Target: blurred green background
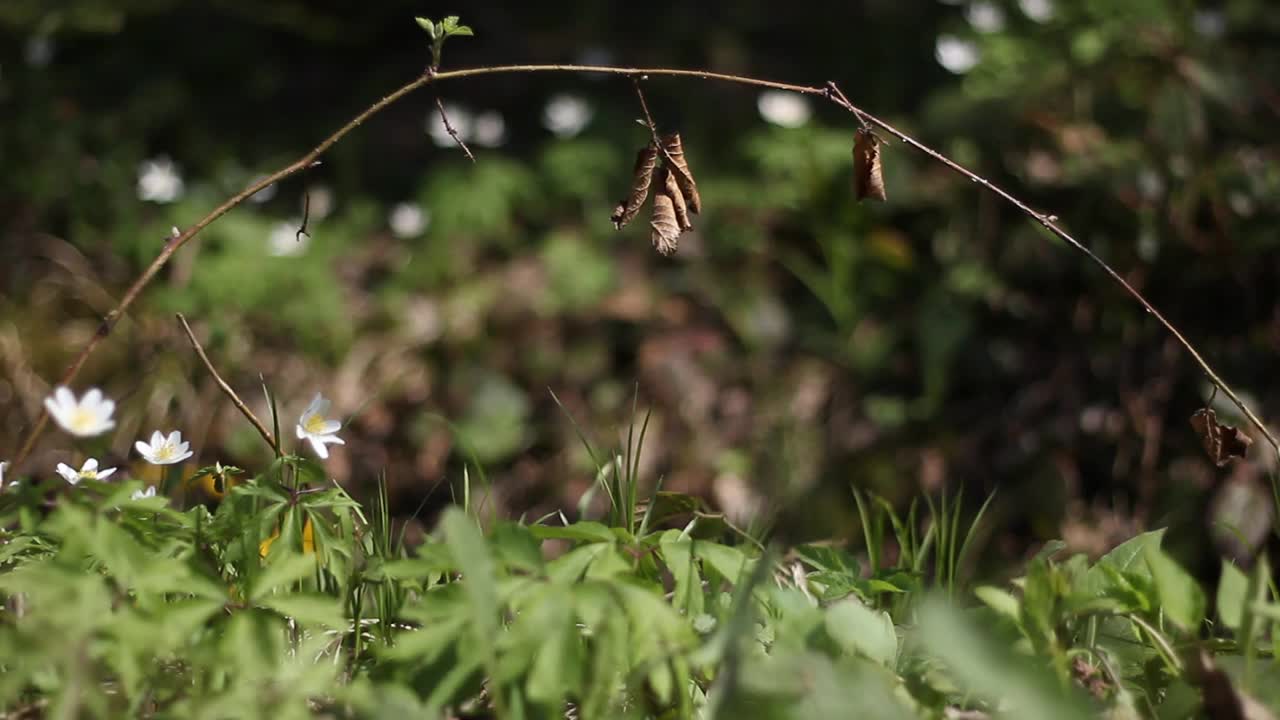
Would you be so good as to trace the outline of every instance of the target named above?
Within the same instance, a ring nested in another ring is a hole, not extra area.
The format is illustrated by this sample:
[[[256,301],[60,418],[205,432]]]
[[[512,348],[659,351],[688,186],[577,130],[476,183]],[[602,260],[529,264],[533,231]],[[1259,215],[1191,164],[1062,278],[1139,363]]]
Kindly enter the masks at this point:
[[[1208,385],[1165,333],[1097,269],[990,194],[896,141],[884,148],[888,203],[852,201],[852,118],[819,100],[687,79],[652,78],[644,87],[659,126],[681,132],[706,208],[671,260],[653,253],[643,220],[616,232],[607,220],[647,134],[629,81],[565,73],[445,82],[396,104],[326,153],[323,165],[264,192],[213,225],[179,253],[86,367],[76,387],[101,386],[121,403],[118,431],[95,445],[47,432],[28,468],[41,473],[88,450],[124,464],[135,437],[176,426],[193,439],[200,461],[256,466],[267,451],[197,363],[172,314],[186,312],[224,376],[266,417],[259,374],[280,397],[285,434],[314,392],[323,390],[350,422],[329,469],[360,493],[384,474],[402,514],[449,503],[470,445],[493,485],[492,506],[510,516],[576,509],[595,472],[559,399],[597,446],[616,444],[639,410],[653,409],[641,470],[648,481],[704,496],[739,517],[784,495],[796,500],[804,535],[855,536],[850,483],[902,500],[962,483],[973,502],[999,487],[987,557],[1018,555],[1030,540],[1064,536],[1075,548],[1094,552],[1144,526],[1172,524],[1196,531],[1172,535],[1192,548],[1232,507],[1265,506],[1269,451],[1255,446],[1250,461],[1221,472],[1209,465],[1186,419],[1208,396]],[[1277,217],[1280,212],[1280,6],[1269,0],[867,0],[848,2],[321,2],[225,0],[4,0],[0,19],[0,458],[12,458],[45,393],[174,227],[186,227],[260,175],[291,162],[371,102],[423,71],[429,42],[412,17],[456,14],[477,33],[446,46],[444,68],[520,62],[570,62],[701,68],[806,84],[836,80],[852,100],[1056,216],[1176,322],[1266,418],[1280,412]],[[478,160],[469,164],[440,125],[432,94],[437,91]],[[310,195],[310,240],[294,240],[305,194]]]

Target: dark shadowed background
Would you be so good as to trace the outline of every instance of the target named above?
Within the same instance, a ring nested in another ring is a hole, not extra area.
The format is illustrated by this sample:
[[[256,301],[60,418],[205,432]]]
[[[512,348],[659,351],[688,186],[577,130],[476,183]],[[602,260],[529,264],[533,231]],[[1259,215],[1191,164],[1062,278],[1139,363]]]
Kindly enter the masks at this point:
[[[563,74],[494,76],[442,83],[389,108],[326,154],[322,166],[264,192],[216,223],[180,252],[89,363],[75,387],[98,385],[121,403],[118,430],[92,445],[47,432],[26,470],[40,475],[89,451],[125,466],[135,437],[177,427],[194,440],[198,462],[259,466],[269,452],[200,367],[172,315],[185,312],[228,381],[265,417],[259,374],[280,398],[285,435],[314,392],[323,391],[350,422],[328,468],[360,496],[384,474],[402,516],[425,504],[425,521],[462,486],[467,446],[492,485],[494,507],[507,516],[576,513],[595,472],[573,423],[604,453],[651,408],[641,473],[739,515],[785,494],[796,504],[787,522],[811,538],[857,536],[850,484],[898,501],[963,485],[971,507],[999,489],[984,543],[990,559],[1023,553],[1030,542],[1057,536],[1094,553],[1146,526],[1180,525],[1168,538],[1193,554],[1213,522],[1241,525],[1236,506],[1266,506],[1270,451],[1256,442],[1249,460],[1219,471],[1208,462],[1186,419],[1209,398],[1207,381],[1161,328],[1097,269],[998,199],[896,141],[883,149],[889,202],[855,204],[851,193],[853,118],[825,102],[700,80],[653,78],[643,85],[660,128],[681,132],[706,208],[671,260],[652,252],[644,221],[617,232],[608,221],[647,133],[628,80]],[[422,72],[429,42],[412,17],[458,14],[477,34],[447,44],[443,67],[552,62],[700,68],[814,85],[836,80],[851,99],[1061,220],[1163,310],[1267,419],[1279,413],[1280,7],[1268,0],[1033,0],[805,2],[299,2],[292,0],[3,0],[0,24],[0,459],[13,457],[51,385],[165,239],[259,176],[292,161],[373,101]],[[438,123],[434,91],[477,156],[471,165]],[[294,240],[307,194],[311,239]]]

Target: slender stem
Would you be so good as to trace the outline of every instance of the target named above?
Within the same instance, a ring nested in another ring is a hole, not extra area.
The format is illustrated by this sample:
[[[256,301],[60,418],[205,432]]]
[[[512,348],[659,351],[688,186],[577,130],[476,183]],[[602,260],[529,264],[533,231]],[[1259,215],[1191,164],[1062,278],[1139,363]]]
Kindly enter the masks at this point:
[[[281,450],[276,440],[251,410],[220,375],[211,362],[203,348],[196,338],[191,328],[183,314],[177,312],[176,316],[198,356],[210,374],[223,392],[254,427],[277,455],[281,454]]]
[[[1056,224],[1056,217],[1038,212],[1006,191],[850,102],[835,84],[830,82],[821,87],[783,83],[745,76],[700,70],[560,64],[520,64],[479,67],[437,72],[434,67],[372,104],[302,157],[251,185],[227,200],[193,225],[171,239],[129,288],[116,306],[104,318],[99,330],[80,352],[63,375],[59,385],[69,385],[83,367],[88,358],[173,254],[208,225],[262,189],[311,167],[320,156],[341,139],[377,113],[423,86],[440,81],[485,75],[565,72],[630,76],[688,77],[768,88],[824,97],[853,114],[860,124],[871,123],[1005,200],[1099,266],[1167,330],[1184,348],[1215,387],[1221,389],[1241,411],[1256,430],[1263,435],[1280,459],[1280,443],[1266,426],[1215,371],[1186,337],[1117,272],[1088,248]],[[15,469],[21,466],[48,423],[48,412],[43,409],[14,460]]]

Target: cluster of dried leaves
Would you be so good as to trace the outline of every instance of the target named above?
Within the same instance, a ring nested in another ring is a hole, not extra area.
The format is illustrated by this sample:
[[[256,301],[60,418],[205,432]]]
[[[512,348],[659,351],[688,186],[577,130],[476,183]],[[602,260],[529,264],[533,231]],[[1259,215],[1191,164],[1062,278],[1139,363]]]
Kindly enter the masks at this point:
[[[677,132],[661,138],[661,148],[652,141],[639,151],[633,172],[632,187],[626,199],[618,203],[610,217],[616,228],[621,229],[638,214],[649,194],[650,186],[656,183],[657,187],[650,224],[652,230],[651,239],[656,249],[663,255],[670,255],[677,249],[679,237],[683,232],[692,228],[690,215],[701,212],[701,199],[685,158],[681,138]],[[663,161],[659,167],[659,154]]]
[[[701,201],[696,184],[684,155],[682,140],[677,132],[659,138],[661,145],[651,141],[637,153],[632,178],[632,185],[627,197],[616,205],[610,217],[616,229],[621,229],[637,216],[649,195],[651,186],[657,186],[650,223],[652,244],[662,255],[671,255],[676,251],[680,235],[692,228],[690,215],[701,213]],[[886,199],[880,152],[880,140],[870,129],[861,128],[856,131],[853,151],[855,196],[859,200],[867,198],[879,201]]]

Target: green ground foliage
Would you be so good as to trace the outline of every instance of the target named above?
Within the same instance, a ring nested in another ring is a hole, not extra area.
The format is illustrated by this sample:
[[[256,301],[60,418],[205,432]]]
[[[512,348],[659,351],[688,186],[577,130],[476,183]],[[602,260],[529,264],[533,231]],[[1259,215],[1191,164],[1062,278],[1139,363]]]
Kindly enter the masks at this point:
[[[607,517],[564,524],[562,514],[531,523],[488,518],[483,507],[454,506],[421,543],[409,548],[390,523],[384,493],[364,508],[330,482],[315,461],[285,454],[259,476],[237,482],[213,512],[203,503],[179,512],[164,498],[136,498],[137,483],[84,482],[60,494],[55,509],[42,502],[51,487],[18,487],[0,499],[0,597],[0,705],[16,717],[207,717],[800,718],[833,717],[902,718],[1271,718],[1279,605],[1265,558],[1244,569],[1225,559],[1216,592],[1206,590],[1163,549],[1164,529],[1136,535],[1096,561],[1049,542],[1007,584],[970,586],[957,572],[988,506],[968,510],[945,494],[898,516],[882,498],[856,493],[868,521],[865,553],[830,544],[768,545],[678,492],[640,495],[631,451],[600,468],[599,492],[610,498]],[[895,547],[891,562],[875,548]]]

